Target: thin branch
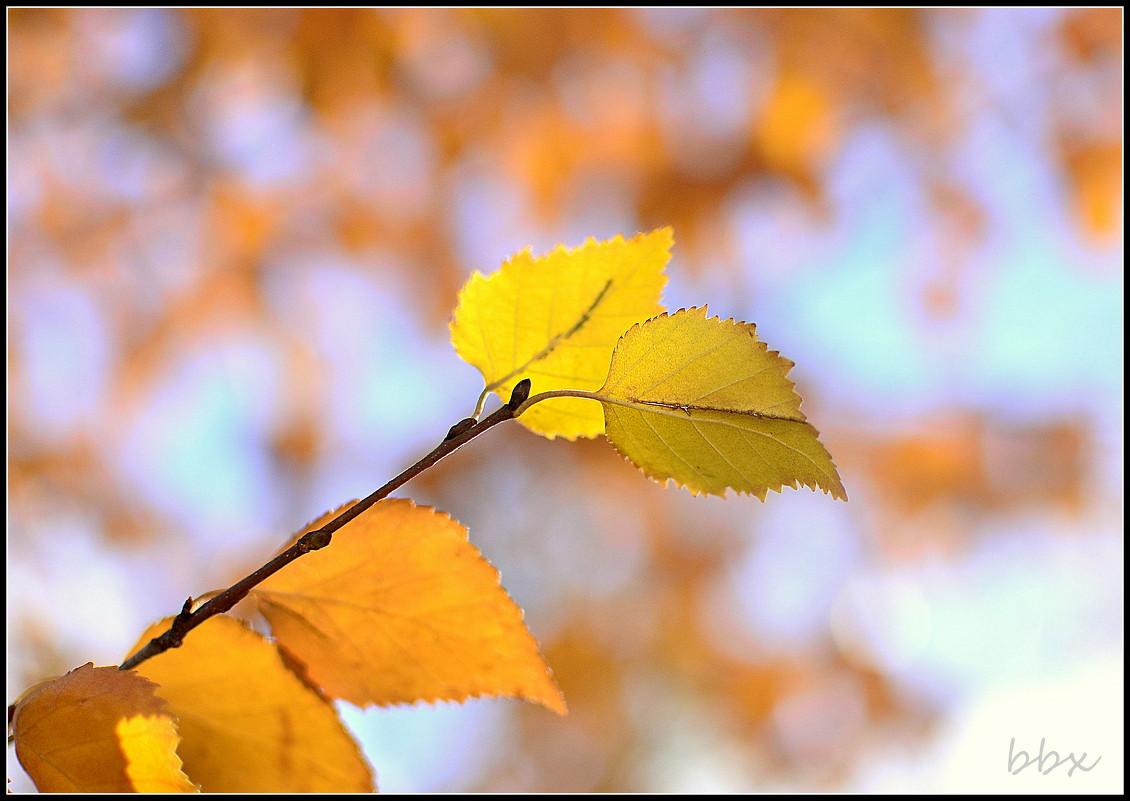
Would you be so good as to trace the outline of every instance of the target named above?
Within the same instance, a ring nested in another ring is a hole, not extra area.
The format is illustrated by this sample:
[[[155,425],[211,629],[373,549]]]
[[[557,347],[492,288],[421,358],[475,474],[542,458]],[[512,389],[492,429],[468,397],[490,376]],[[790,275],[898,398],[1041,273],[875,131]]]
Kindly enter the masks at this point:
[[[592,399],[592,400],[616,402],[615,400],[591,391],[569,389],[562,389],[543,392],[528,398],[517,407],[514,417],[519,416],[535,403],[554,398],[562,398],[566,397]]]
[[[529,396],[530,380],[525,379],[515,386],[510,401],[482,420],[465,419],[452,426],[444,440],[428,454],[400,474],[319,529],[305,534],[292,546],[243,579],[213,597],[194,611],[191,611],[192,599],[187,600],[167,631],[151,640],[137,652],[119,666],[119,670],[129,670],[154,656],[181,645],[186,634],[212,616],[228,611],[262,581],[305,554],[329,546],[334,533],[404,484],[471,440],[498,424],[514,418],[518,409]]]

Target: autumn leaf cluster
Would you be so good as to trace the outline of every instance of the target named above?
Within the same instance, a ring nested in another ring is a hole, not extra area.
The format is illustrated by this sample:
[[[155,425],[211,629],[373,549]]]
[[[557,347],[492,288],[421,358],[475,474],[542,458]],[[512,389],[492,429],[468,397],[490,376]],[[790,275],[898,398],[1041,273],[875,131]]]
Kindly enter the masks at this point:
[[[725,495],[727,488],[764,498],[766,491],[802,484],[847,500],[831,458],[800,410],[800,399],[787,375],[793,364],[759,342],[754,325],[708,318],[705,307],[666,314],[659,303],[673,236],[667,228],[625,241],[589,242],[570,252],[562,247],[536,261],[526,252],[512,259],[489,279],[475,273],[464,290],[451,327],[453,343],[459,355],[482,371],[487,387],[504,399],[517,383],[528,378],[536,394],[525,403],[519,421],[542,436],[572,439],[605,434],[615,447],[652,479],[673,481],[697,494]]]
[[[331,703],[340,700],[362,707],[498,696],[521,698],[565,715],[565,702],[518,607],[501,586],[498,573],[469,541],[467,529],[447,515],[403,499],[383,499],[338,530],[331,543],[260,582],[249,593],[271,636],[228,614],[209,617],[178,646],[142,661],[135,672],[89,664],[30,689],[14,706],[11,727],[20,761],[42,791],[356,792],[374,788],[374,775]],[[458,354],[482,371],[485,385],[472,418],[479,417],[492,391],[525,427],[550,439],[606,436],[619,451],[657,482],[672,480],[696,494],[725,495],[728,488],[765,499],[767,491],[804,485],[847,500],[832,459],[800,410],[800,399],[786,375],[793,364],[759,342],[753,325],[709,318],[704,307],[664,312],[660,298],[673,239],[669,228],[556,251],[536,259],[525,250],[488,277],[474,273],[461,294],[451,325],[451,340]],[[143,634],[131,655],[174,624],[170,617]],[[352,503],[310,524],[294,541],[345,513]]]

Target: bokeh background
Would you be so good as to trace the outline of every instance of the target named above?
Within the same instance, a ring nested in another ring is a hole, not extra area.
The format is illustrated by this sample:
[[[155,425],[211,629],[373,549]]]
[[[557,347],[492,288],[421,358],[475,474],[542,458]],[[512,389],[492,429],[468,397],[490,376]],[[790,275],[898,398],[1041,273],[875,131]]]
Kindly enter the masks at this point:
[[[510,253],[673,225],[676,243],[665,302],[757,322],[762,339],[798,363],[792,374],[852,497],[847,505],[802,489],[768,497],[700,498],[647,481],[603,442],[544,441],[515,425],[493,431],[400,492],[460,518],[522,608],[572,708],[567,718],[509,699],[344,713],[387,791],[1120,790],[1122,786],[1123,522],[1122,10],[108,10],[8,11],[8,696],[87,661],[115,665],[148,623],[257,566],[308,519],[370,491],[426,451],[473,406],[482,378],[450,350],[446,323],[470,271],[492,272]],[[1017,751],[1047,748],[1102,757],[1091,773],[1005,771],[1012,738]],[[30,786],[8,749],[13,789]]]

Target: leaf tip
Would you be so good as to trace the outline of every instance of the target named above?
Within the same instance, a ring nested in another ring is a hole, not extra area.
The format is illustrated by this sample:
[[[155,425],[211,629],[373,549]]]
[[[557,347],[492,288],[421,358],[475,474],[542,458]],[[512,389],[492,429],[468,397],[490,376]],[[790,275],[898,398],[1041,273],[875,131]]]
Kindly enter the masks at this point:
[[[568,717],[569,711],[563,693],[558,689],[556,697],[552,699],[547,699],[539,702],[548,709],[563,717]]]

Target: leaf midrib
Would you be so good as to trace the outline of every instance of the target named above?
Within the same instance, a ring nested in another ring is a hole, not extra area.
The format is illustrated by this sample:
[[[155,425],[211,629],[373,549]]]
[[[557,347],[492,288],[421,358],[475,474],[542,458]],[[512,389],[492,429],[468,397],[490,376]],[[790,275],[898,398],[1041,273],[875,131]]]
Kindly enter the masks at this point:
[[[533,364],[548,357],[558,345],[576,334],[592,319],[593,313],[603,300],[614,283],[613,279],[609,278],[589,306],[572,326],[554,337],[549,342],[544,348],[524,363],[505,375],[487,384],[483,390],[484,394],[505,385],[507,381],[519,375]]]

